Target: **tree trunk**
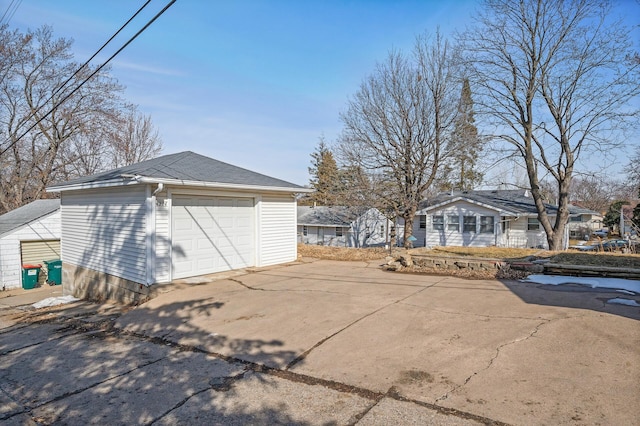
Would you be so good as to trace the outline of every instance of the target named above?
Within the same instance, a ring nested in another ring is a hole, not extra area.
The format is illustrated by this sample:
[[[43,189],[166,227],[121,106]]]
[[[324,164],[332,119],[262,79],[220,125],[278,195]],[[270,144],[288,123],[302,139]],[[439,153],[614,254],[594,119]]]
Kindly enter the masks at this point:
[[[402,216],[404,220],[403,244],[404,248],[412,248],[413,244],[409,239],[412,235],[414,218],[415,218],[416,211],[415,207],[404,211]]]

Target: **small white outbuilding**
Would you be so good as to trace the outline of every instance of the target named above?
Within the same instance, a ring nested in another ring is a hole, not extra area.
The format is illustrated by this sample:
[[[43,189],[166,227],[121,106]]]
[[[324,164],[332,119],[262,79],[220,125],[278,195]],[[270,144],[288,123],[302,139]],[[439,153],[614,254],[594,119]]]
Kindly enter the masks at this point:
[[[62,246],[62,276],[64,293],[79,297],[106,298],[135,303],[148,297],[152,284],[167,283],[179,279],[249,267],[259,267],[294,261],[297,257],[295,193],[310,192],[306,188],[187,151],[165,156],[91,176],[55,185],[47,190],[61,192]]]
[[[39,264],[44,265],[43,261],[60,259],[60,240],[61,232],[60,199],[48,199],[46,200],[37,200],[0,216],[0,282],[3,289],[19,288],[22,284],[22,264]],[[40,282],[44,282],[44,274],[41,274]]]

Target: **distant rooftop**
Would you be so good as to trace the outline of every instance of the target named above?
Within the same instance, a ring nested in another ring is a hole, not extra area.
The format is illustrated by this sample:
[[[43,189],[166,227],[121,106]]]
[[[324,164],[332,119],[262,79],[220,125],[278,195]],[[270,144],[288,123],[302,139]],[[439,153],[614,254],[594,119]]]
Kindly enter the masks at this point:
[[[529,191],[524,189],[516,190],[487,190],[465,191],[454,191],[440,194],[421,202],[420,209],[427,209],[437,205],[445,204],[455,199],[460,198],[465,199],[493,207],[504,212],[519,215],[537,214],[537,210],[533,199]],[[569,205],[569,209],[570,215],[591,214],[598,214],[597,212],[571,205]],[[553,215],[557,213],[557,206],[545,202],[545,206],[548,212]]]
[[[28,224],[29,223],[40,218],[48,215],[54,212],[60,208],[60,199],[43,199],[41,200],[37,200],[18,208],[4,214],[0,216],[0,235],[3,235]]]

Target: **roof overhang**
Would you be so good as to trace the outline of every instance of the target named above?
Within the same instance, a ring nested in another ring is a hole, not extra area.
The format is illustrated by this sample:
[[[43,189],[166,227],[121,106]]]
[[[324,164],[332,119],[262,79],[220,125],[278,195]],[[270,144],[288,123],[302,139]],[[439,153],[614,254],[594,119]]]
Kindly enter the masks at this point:
[[[123,175],[119,178],[97,182],[90,182],[66,185],[64,184],[51,186],[47,188],[47,192],[61,192],[75,190],[80,190],[95,189],[142,184],[161,184],[174,186],[197,187],[226,190],[235,190],[259,192],[296,193],[308,193],[313,192],[313,189],[300,187],[301,188],[238,184],[214,182],[193,181],[161,178],[155,178],[140,176]]]
[[[527,213],[518,213],[502,209],[496,206],[484,203],[479,202],[475,200],[461,196],[456,197],[422,209],[418,212],[429,212],[438,209],[442,207],[462,201],[475,205],[499,212],[501,215],[512,216],[527,216]]]

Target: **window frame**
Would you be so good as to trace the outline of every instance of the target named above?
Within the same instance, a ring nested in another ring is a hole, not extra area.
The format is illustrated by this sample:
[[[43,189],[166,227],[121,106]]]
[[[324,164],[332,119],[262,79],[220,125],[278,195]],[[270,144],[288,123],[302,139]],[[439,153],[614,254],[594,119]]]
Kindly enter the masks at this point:
[[[539,231],[540,229],[540,223],[537,217],[528,217],[527,220],[527,231]]]
[[[443,215],[433,215],[431,216],[432,222],[432,230],[435,231],[444,231],[445,227],[445,216]],[[437,221],[436,218],[440,218]]]
[[[479,233],[488,233],[493,234],[495,230],[495,217],[493,216],[480,216],[480,220]],[[487,222],[490,221],[490,224],[485,222]]]
[[[426,215],[419,215],[419,229],[426,229]]]
[[[477,218],[474,214],[469,216],[463,216],[463,233],[477,233]],[[471,222],[468,222],[468,219],[472,219],[473,227],[472,229],[471,227]]]
[[[447,219],[446,228],[449,232],[450,231],[460,232],[460,215],[447,215]],[[452,218],[456,218],[454,222]]]
[[[344,233],[343,228],[338,226],[335,230],[336,237],[343,237],[344,235]]]

